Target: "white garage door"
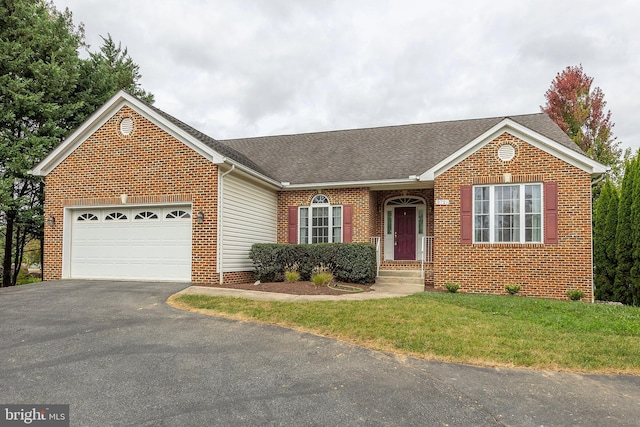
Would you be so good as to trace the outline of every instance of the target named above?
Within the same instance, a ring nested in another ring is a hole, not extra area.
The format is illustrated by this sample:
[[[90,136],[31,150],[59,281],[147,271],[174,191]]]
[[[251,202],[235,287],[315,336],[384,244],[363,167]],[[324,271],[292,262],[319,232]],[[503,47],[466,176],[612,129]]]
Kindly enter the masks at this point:
[[[191,206],[165,206],[163,207],[110,208],[74,210],[72,214],[70,274],[72,278],[153,280],[176,281],[191,281]]]

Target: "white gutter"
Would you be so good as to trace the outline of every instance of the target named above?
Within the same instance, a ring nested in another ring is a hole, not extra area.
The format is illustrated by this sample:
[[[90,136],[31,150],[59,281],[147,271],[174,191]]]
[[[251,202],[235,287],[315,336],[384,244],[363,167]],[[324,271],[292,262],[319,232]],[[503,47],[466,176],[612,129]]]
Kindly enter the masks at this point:
[[[301,184],[292,184],[285,182],[281,183],[283,190],[298,190],[303,189],[326,188],[355,187],[403,184],[414,184],[420,180],[418,176],[413,175],[406,179],[371,180],[369,181],[354,181],[309,183]]]
[[[219,284],[222,285],[223,283],[223,251],[222,247],[223,239],[223,191],[224,177],[228,174],[234,171],[236,164],[231,164],[231,169],[225,172],[219,176],[218,191],[218,224],[217,243],[216,245],[218,254],[217,259],[217,270],[219,274]]]
[[[254,177],[273,186],[278,189],[282,189],[283,185],[280,181],[277,181],[264,175],[229,158],[225,158],[223,162],[232,165],[232,169],[223,175],[223,176],[232,171],[237,167],[239,171],[240,170],[248,174],[249,175]]]

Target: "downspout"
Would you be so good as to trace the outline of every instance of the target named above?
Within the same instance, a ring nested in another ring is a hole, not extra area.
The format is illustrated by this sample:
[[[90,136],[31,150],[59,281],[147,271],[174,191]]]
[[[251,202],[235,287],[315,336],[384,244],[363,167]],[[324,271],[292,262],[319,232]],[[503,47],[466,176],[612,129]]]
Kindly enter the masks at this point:
[[[219,273],[219,284],[222,285],[223,283],[223,273],[222,269],[223,263],[223,251],[222,247],[223,239],[223,201],[224,177],[235,170],[235,164],[232,164],[230,169],[219,176],[218,193],[218,216],[217,220],[218,224],[217,243],[216,246],[218,254],[217,259],[217,270]]]
[[[591,285],[592,295],[591,302],[595,304],[595,294],[594,271],[594,257],[593,234],[593,196],[590,199],[590,221],[592,233],[591,246],[592,246],[591,255]],[[591,189],[605,178],[607,172],[605,172],[597,179],[591,183]]]

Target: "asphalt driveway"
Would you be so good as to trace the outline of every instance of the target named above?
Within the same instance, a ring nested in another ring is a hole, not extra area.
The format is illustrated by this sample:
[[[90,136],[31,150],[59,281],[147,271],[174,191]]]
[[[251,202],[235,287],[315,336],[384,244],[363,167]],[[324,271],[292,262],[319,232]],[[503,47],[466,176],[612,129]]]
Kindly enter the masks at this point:
[[[71,426],[118,425],[154,426],[229,425],[361,425],[488,426],[503,425],[530,426],[637,426],[640,418],[640,377],[580,375],[473,367],[400,358],[324,338],[276,327],[220,319],[179,311],[165,304],[166,297],[184,288],[185,284],[90,281],[59,281],[0,290],[0,404],[70,404]]]

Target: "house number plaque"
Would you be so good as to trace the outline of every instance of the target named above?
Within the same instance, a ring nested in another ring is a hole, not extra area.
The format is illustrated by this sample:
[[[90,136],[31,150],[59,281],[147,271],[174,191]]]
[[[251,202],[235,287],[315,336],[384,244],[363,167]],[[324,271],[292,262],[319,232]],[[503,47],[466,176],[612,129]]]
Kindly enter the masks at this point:
[[[446,199],[436,199],[435,204],[438,205],[449,205],[450,203],[450,201]]]

